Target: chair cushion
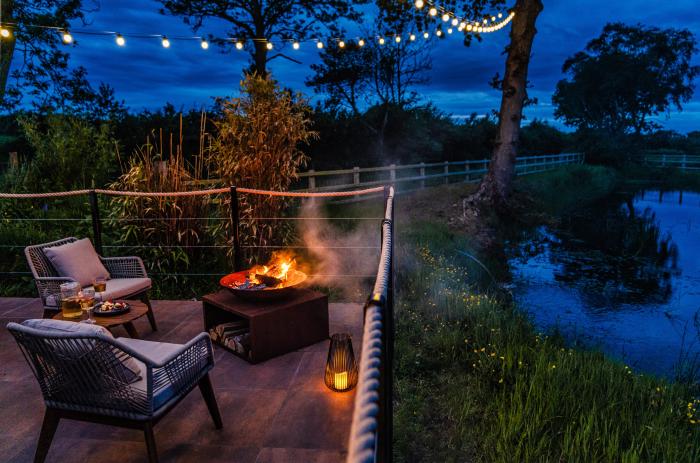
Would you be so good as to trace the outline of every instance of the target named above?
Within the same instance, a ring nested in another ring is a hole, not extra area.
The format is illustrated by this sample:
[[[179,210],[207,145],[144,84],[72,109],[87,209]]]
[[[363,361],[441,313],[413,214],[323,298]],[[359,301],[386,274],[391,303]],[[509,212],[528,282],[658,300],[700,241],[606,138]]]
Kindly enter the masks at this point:
[[[91,285],[96,277],[110,278],[110,275],[102,263],[92,244],[89,239],[85,238],[77,241],[58,246],[44,248],[43,251],[61,277],[69,277],[80,283],[81,287]]]
[[[59,332],[67,334],[72,334],[90,336],[101,336],[113,339],[113,336],[109,330],[97,324],[81,323],[63,320],[45,319],[30,319],[22,322],[23,326],[46,332]],[[136,360],[130,356],[118,356],[118,349],[113,349],[114,356],[118,358],[122,368],[120,371],[127,382],[132,383],[140,379],[141,369]],[[70,352],[72,356],[76,352]]]
[[[106,291],[99,293],[95,293],[96,300],[100,301],[122,299],[142,292],[151,288],[151,279],[146,277],[144,278],[119,278],[111,279],[107,282]]]
[[[117,340],[147,358],[157,363],[159,363],[176,352],[182,349],[183,345],[169,343],[148,341],[129,338],[117,338]],[[176,395],[171,382],[168,382],[165,386],[153,391],[153,405],[155,411]],[[131,386],[144,392],[147,390],[147,373],[145,364],[139,361],[135,361],[141,369],[140,376],[142,378]]]

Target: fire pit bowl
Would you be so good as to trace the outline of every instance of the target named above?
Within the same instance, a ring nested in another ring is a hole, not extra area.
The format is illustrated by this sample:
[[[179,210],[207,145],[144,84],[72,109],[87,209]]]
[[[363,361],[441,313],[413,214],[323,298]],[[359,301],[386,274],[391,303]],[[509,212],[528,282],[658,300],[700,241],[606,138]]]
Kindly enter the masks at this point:
[[[246,281],[251,273],[251,270],[247,270],[233,273],[226,275],[220,279],[220,285],[229,290],[238,297],[252,301],[262,301],[279,299],[288,296],[307,279],[307,275],[303,272],[291,268],[287,273],[287,277],[280,285],[274,286],[269,286],[261,289],[245,288]]]

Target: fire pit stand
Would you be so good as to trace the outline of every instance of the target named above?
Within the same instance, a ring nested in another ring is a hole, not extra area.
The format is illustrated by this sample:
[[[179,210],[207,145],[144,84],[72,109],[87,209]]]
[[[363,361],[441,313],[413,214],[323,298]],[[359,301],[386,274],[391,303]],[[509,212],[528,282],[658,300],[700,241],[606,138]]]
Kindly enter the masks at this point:
[[[225,349],[252,363],[257,363],[327,339],[329,338],[328,297],[321,293],[307,289],[293,289],[285,299],[255,302],[244,300],[233,295],[230,291],[223,289],[215,293],[203,296],[203,313],[205,330],[209,332],[212,328],[225,323],[240,322],[242,326],[248,324],[249,334],[249,352],[242,354],[214,339],[213,341]]]

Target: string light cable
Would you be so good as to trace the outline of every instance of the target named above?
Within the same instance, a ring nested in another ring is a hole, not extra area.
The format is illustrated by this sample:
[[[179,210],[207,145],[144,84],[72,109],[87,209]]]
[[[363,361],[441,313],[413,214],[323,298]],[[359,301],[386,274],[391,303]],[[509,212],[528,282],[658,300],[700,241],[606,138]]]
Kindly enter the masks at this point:
[[[446,24],[448,35],[456,30],[463,33],[482,34],[493,33],[502,29],[512,21],[515,13],[511,8],[506,14],[500,13],[487,16],[480,20],[463,18],[429,0],[415,0],[414,5],[416,9],[425,11],[426,16],[439,24],[431,30],[423,29],[413,32],[377,34],[373,37],[355,37],[351,39],[340,37],[335,37],[324,40],[320,37],[303,39],[295,38],[275,40],[260,38],[227,37],[212,40],[231,43],[238,50],[244,50],[247,43],[264,43],[267,49],[281,48],[285,45],[291,45],[294,50],[300,50],[303,43],[312,43],[320,52],[330,40],[339,48],[344,49],[349,43],[354,43],[361,47],[365,45],[368,39],[373,39],[382,45],[391,42],[398,45],[403,42],[414,42],[419,36],[428,41],[432,36],[447,37],[443,31],[442,24]],[[170,48],[174,41],[194,41],[204,50],[209,49],[210,41],[204,36],[174,36],[162,34],[127,33],[112,31],[96,31],[81,29],[68,29],[64,27],[4,22],[0,21],[0,40],[11,40],[18,28],[37,28],[54,31],[65,45],[76,45],[74,36],[112,37],[119,47],[127,46],[127,39],[149,39],[159,41],[163,48]]]

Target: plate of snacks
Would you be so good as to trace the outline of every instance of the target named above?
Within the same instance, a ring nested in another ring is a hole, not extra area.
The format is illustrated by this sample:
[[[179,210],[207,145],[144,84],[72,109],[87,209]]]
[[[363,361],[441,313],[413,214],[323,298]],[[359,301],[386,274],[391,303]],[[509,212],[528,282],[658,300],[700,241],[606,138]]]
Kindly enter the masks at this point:
[[[97,316],[116,316],[128,312],[130,308],[129,304],[125,302],[120,302],[106,301],[97,304],[94,309],[93,314]]]

